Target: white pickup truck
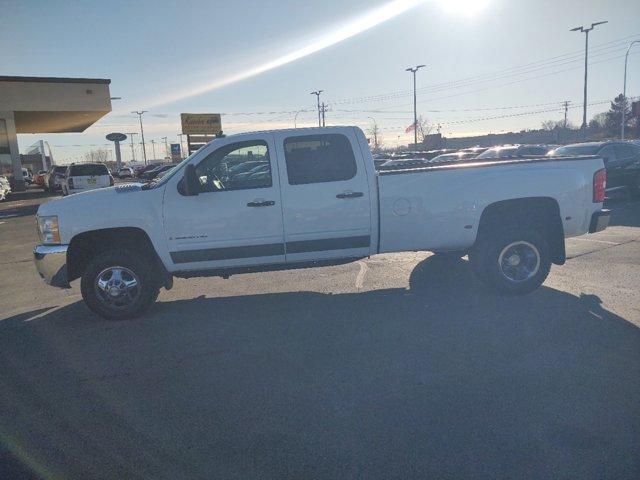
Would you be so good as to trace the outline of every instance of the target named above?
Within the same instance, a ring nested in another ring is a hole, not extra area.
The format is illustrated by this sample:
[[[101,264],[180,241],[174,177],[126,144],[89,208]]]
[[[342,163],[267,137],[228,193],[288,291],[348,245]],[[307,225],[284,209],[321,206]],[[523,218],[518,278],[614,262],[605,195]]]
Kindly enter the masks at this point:
[[[603,209],[606,175],[602,159],[594,156],[530,158],[477,162],[470,160],[432,166],[376,172],[365,135],[356,127],[331,127],[246,133],[215,139],[155,182],[125,185],[79,194],[42,204],[36,214],[41,244],[34,251],[36,267],[45,282],[63,288],[79,277],[83,298],[90,309],[108,319],[135,317],[155,302],[161,287],[172,288],[173,277],[216,276],[343,263],[386,252],[423,251],[462,256],[468,254],[474,270],[493,288],[505,293],[522,294],[538,288],[548,275],[551,263],[562,264],[565,260],[564,238],[601,230],[607,227],[610,213]]]

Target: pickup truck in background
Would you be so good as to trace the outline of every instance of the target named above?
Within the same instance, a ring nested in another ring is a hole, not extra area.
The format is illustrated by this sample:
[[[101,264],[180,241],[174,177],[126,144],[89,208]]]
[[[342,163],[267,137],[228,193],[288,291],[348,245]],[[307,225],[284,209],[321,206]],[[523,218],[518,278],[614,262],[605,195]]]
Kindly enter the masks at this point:
[[[172,288],[173,277],[216,276],[344,263],[384,252],[432,251],[438,254],[469,256],[473,270],[493,289],[508,294],[525,294],[538,288],[548,275],[551,264],[565,263],[565,238],[601,230],[608,226],[609,212],[602,209],[607,177],[601,157],[592,156],[517,158],[492,162],[467,160],[429,166],[376,172],[365,135],[356,127],[329,127],[257,132],[217,138],[168,172],[162,179],[145,184],[131,184],[79,194],[40,205],[37,216],[41,244],[34,251],[36,268],[47,283],[63,288],[79,277],[82,297],[91,310],[108,319],[130,318],[143,313],[157,298],[160,288]]]

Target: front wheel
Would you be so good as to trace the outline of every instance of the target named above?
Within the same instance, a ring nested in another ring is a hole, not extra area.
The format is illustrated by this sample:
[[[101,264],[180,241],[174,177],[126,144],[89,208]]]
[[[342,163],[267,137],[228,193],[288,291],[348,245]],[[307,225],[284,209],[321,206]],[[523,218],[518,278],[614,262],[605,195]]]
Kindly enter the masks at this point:
[[[503,229],[486,235],[477,241],[470,254],[470,261],[475,272],[494,289],[502,293],[518,295],[530,293],[538,288],[545,280],[549,274],[551,263],[551,253],[546,238],[536,231],[527,229]]]
[[[129,251],[111,250],[99,254],[90,262],[81,278],[81,293],[86,304],[93,312],[109,320],[121,320],[135,317],[145,312],[155,301],[159,293],[159,286],[152,266],[143,255],[138,255],[134,252]]]

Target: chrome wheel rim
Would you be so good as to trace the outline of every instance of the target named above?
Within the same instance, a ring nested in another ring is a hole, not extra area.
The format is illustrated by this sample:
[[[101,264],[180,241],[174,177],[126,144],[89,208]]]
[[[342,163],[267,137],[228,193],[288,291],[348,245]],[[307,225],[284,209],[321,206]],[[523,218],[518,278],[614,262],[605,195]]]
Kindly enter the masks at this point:
[[[94,288],[98,298],[102,304],[110,308],[117,309],[122,309],[134,304],[141,294],[141,284],[137,275],[131,270],[127,268],[119,266],[113,266],[102,270],[96,277]]]
[[[503,248],[498,258],[498,265],[503,276],[508,280],[515,283],[523,282],[532,278],[538,273],[540,266],[540,253],[536,246],[526,241],[516,241]]]

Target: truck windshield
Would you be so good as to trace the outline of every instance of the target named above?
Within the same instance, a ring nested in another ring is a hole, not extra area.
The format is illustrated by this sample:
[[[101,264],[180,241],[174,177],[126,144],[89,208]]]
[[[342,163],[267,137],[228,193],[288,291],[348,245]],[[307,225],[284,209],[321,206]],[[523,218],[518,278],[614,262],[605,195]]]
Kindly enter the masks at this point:
[[[153,181],[148,184],[147,189],[151,188],[155,188],[163,185],[179,171],[181,170],[183,166],[187,164],[199,151],[194,152],[176,165],[159,179]]]

